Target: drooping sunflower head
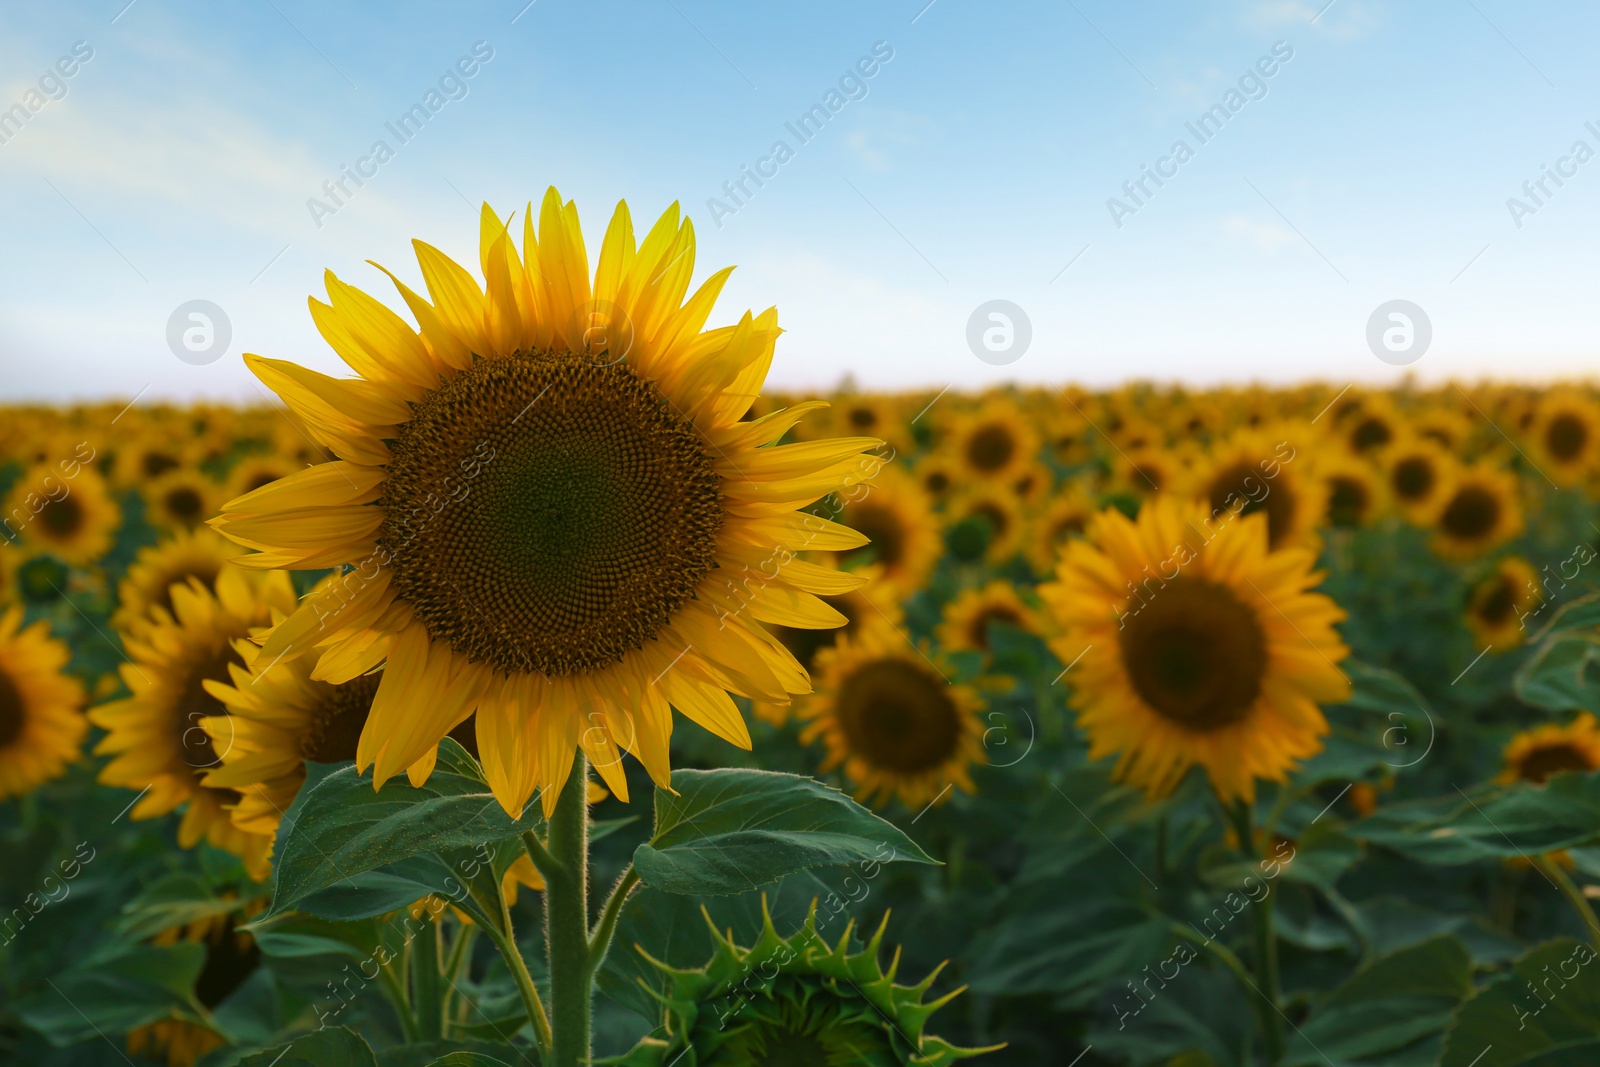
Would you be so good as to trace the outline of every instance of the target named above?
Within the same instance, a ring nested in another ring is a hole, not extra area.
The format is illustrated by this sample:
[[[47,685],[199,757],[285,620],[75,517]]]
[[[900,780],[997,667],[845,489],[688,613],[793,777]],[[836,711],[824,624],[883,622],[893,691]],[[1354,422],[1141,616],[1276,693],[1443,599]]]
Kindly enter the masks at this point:
[[[777,933],[763,896],[763,932],[754,945],[743,948],[704,913],[714,942],[713,957],[700,969],[678,969],[645,955],[663,977],[661,1038],[648,1037],[626,1055],[605,1061],[618,1067],[665,1067],[674,1063],[744,1067],[902,1067],[942,1067],[1004,1046],[975,1049],[959,1048],[925,1031],[930,1016],[962,991],[957,990],[928,1003],[923,1000],[944,965],[913,986],[895,985],[899,954],[886,973],[879,960],[889,915],[861,951],[854,953],[854,920],[848,922],[838,942],[830,946],[819,933],[815,901],[803,926],[786,939]]]
[[[70,565],[86,567],[95,563],[112,547],[114,536],[122,521],[121,509],[111,495],[103,477],[93,467],[79,466],[70,478],[55,464],[47,462],[28,468],[14,483],[4,502],[4,519],[10,536],[16,536],[28,547],[47,552]]]
[[[858,797],[881,805],[896,794],[910,808],[946,799],[952,786],[971,792],[970,766],[985,762],[980,719],[983,699],[971,685],[950,683],[948,666],[915,645],[899,630],[879,620],[864,623],[856,635],[818,653],[819,690],[802,702],[796,712],[807,724],[800,737],[805,744],[820,738],[828,751],[821,769],[825,772],[842,766]]]
[[[1503,651],[1519,647],[1529,635],[1524,617],[1543,599],[1538,586],[1538,575],[1530,564],[1520,557],[1508,556],[1497,561],[1493,569],[1471,588],[1466,605],[1466,622],[1479,648]]]
[[[1310,591],[1319,579],[1309,550],[1267,548],[1266,517],[1258,514],[1212,523],[1203,509],[1160,497],[1142,508],[1135,523],[1113,509],[1097,517],[1086,539],[1067,544],[1055,580],[1038,590],[1060,631],[1050,643],[1064,663],[1074,663],[1072,707],[1090,739],[1090,758],[1118,755],[1117,775],[1156,796],[1169,792],[1192,766],[1202,766],[1220,797],[1252,799],[1257,778],[1282,781],[1295,762],[1319,751],[1327,726],[1318,705],[1346,699],[1350,685],[1336,664],[1348,653],[1333,626],[1345,615],[1327,596]]]
[[[1511,472],[1479,464],[1461,469],[1453,480],[1435,521],[1433,544],[1436,552],[1447,559],[1464,560],[1474,558],[1518,535],[1524,526],[1518,481]]]
[[[1516,734],[1507,745],[1504,753],[1505,767],[1496,780],[1507,783],[1519,781],[1542,785],[1555,775],[1566,773],[1588,774],[1600,769],[1600,726],[1593,715],[1587,712],[1581,712],[1567,725],[1546,723]]]
[[[233,739],[215,741],[204,721],[227,712],[212,688],[236,680],[231,669],[245,666],[239,643],[294,607],[294,593],[284,572],[251,572],[229,566],[210,588],[193,579],[171,590],[172,612],[161,611],[139,637],[125,638],[128,660],[120,670],[131,696],[92,708],[89,718],[108,732],[94,751],[114,756],[101,771],[100,782],[143,792],[130,814],[137,821],[185,808],[179,831],[179,845],[192,848],[202,839],[242,857],[252,878],[265,877],[270,837],[242,830],[231,824],[229,812],[242,798],[234,789],[208,786],[205,776],[220,764]]]
[[[48,624],[41,620],[23,629],[23,607],[17,605],[0,613],[0,800],[28,793],[42,783],[61,775],[67,765],[77,761],[88,724],[81,712],[86,698],[82,682],[64,672],[71,655],[66,644],[49,636]]]
[[[158,617],[157,609],[170,617],[173,608],[171,591],[174,586],[186,586],[190,577],[212,587],[227,562],[240,554],[241,549],[203,526],[193,531],[180,530],[155,545],[140,549],[118,587],[118,605],[111,617],[112,626],[124,634],[135,636]]]
[[[439,739],[474,713],[478,748],[495,794],[507,811],[519,811],[539,785],[549,812],[581,747],[620,798],[628,797],[618,749],[631,752],[665,785],[672,707],[738,745],[750,742],[730,692],[780,705],[809,687],[805,672],[763,624],[827,628],[843,618],[812,594],[837,591],[839,577],[797,557],[797,552],[852,550],[865,540],[828,518],[800,512],[815,499],[869,481],[882,462],[865,436],[775,445],[816,402],[745,420],[765,376],[779,331],[773,309],[709,331],[704,326],[729,271],[718,272],[690,294],[695,234],[674,204],[639,243],[626,204],[617,207],[591,275],[575,207],[552,191],[524,219],[519,253],[509,224],[485,206],[480,222],[481,282],[433,247],[415,242],[428,300],[391,275],[416,325],[329,274],[329,303],[311,301],[316,326],[359,378],[334,379],[282,361],[247,355],[247,362],[338,460],[313,466],[229,502],[215,524],[226,536],[260,553],[241,562],[255,567],[349,567],[339,591],[312,596],[266,640],[265,655],[322,647],[324,681],[342,684],[386,663],[356,755],[378,785],[400,770],[426,766]]]

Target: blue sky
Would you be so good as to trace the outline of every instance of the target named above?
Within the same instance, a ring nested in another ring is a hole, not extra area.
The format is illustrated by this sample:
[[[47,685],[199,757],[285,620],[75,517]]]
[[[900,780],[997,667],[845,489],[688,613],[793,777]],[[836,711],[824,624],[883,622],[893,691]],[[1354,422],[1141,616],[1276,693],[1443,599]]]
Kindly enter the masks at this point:
[[[8,5],[0,14],[0,112],[25,107],[20,130],[0,124],[0,398],[58,400],[103,397],[260,397],[237,356],[246,350],[336,369],[304,306],[326,268],[389,299],[371,258],[416,278],[408,242],[415,235],[473,263],[477,203],[515,210],[553,184],[578,203],[593,243],[620,197],[645,221],[676,199],[696,222],[699,276],[738,263],[714,322],[776,303],[785,327],[771,381],[783,386],[828,387],[850,372],[864,387],[979,386],[1010,379],[1108,385],[1134,377],[1195,383],[1571,377],[1587,374],[1594,350],[1600,159],[1576,161],[1574,141],[1600,151],[1600,73],[1591,59],[1600,8],[1571,1],[1522,6],[1503,0],[1218,0],[1208,3],[977,3],[967,0],[782,5],[665,0],[329,5],[309,0],[248,0],[226,5],[164,0]],[[1432,347],[1410,368],[1391,367],[1368,351],[1366,327],[1374,308],[1397,297],[1417,303],[1432,321]],[[972,310],[991,298],[1014,301],[1032,321],[1032,345],[1018,361],[998,367],[975,358],[965,337]],[[176,359],[166,340],[171,312],[193,298],[221,306],[233,327],[228,354],[203,367]],[[788,129],[875,49],[893,56],[839,93],[837,113],[805,144]],[[377,172],[320,219],[307,206],[342,166]],[[386,127],[441,84],[442,108],[404,145]],[[1244,79],[1238,107],[1204,144],[1187,129]],[[777,173],[735,206],[722,187],[757,165]],[[1133,201],[1122,189],[1148,166],[1177,172]],[[394,150],[381,166],[368,157],[378,139]],[[770,152],[780,139],[794,152],[778,167]],[[1570,175],[1532,188],[1548,165]],[[1180,138],[1194,156],[1169,161]],[[1513,219],[1509,197],[1535,210]]]

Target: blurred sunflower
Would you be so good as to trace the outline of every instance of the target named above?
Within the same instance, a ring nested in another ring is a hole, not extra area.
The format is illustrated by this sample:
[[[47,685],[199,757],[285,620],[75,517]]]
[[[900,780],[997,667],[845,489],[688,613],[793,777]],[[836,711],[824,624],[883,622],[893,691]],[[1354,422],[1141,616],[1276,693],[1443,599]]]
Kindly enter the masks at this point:
[[[1537,585],[1537,573],[1527,561],[1519,557],[1510,556],[1497,561],[1493,570],[1472,587],[1466,606],[1466,622],[1479,648],[1503,651],[1519,647],[1528,635],[1522,618],[1540,603],[1541,597]]]
[[[1036,458],[1039,446],[1038,437],[1029,421],[1011,400],[998,396],[990,399],[975,411],[961,415],[950,433],[949,454],[960,470],[964,481],[988,481],[1009,482]]]
[[[812,593],[820,580],[833,592],[839,578],[792,552],[851,549],[865,538],[800,509],[824,495],[871,478],[882,461],[864,453],[880,442],[864,437],[772,446],[818,402],[742,422],[765,377],[779,332],[775,308],[708,332],[704,325],[729,271],[719,271],[685,301],[694,265],[694,229],[673,204],[638,246],[626,203],[617,206],[591,277],[576,208],[550,189],[541,205],[537,238],[530,205],[519,257],[508,226],[485,204],[480,218],[480,260],[487,288],[432,246],[414,242],[431,303],[390,275],[419,326],[414,329],[376,300],[327,275],[330,304],[311,301],[312,316],[328,343],[361,377],[337,380],[284,361],[247,356],[247,363],[340,459],[302,471],[228,503],[216,527],[260,555],[241,558],[246,566],[309,569],[351,564],[359,578],[353,598],[331,606],[311,597],[267,640],[268,657],[315,642],[327,650],[313,677],[344,683],[388,660],[358,747],[357,767],[374,767],[374,786],[422,760],[451,729],[474,712],[486,776],[503,808],[517,813],[540,786],[548,815],[582,749],[620,799],[629,796],[618,749],[638,757],[657,784],[667,786],[672,707],[729,741],[748,748],[748,731],[729,692],[780,704],[810,688],[804,671],[762,623],[827,628],[844,620]],[[777,559],[777,575],[758,584],[743,579]]]
[[[908,595],[921,588],[938,562],[943,550],[940,534],[941,524],[915,480],[896,467],[885,467],[867,484],[857,488],[854,499],[845,502],[837,517],[841,523],[860,534],[866,542],[840,556],[842,565],[854,569],[865,563],[879,564],[881,579]]]
[[[122,519],[121,511],[100,474],[91,467],[80,467],[74,477],[66,480],[53,465],[46,463],[29,468],[13,485],[3,505],[8,536],[13,532],[27,545],[50,553],[65,563],[83,568],[93,565],[110,549]]]
[[[0,615],[0,800],[28,793],[42,783],[61,775],[67,765],[77,761],[88,724],[82,713],[86,697],[83,683],[64,672],[72,654],[66,644],[49,636],[48,624],[41,620],[24,629],[22,606],[13,606]]]
[[[1532,425],[1533,452],[1538,467],[1560,486],[1571,486],[1581,483],[1597,466],[1596,460],[1600,453],[1600,409],[1586,396],[1572,389],[1554,389],[1541,398]]]
[[[1081,480],[1074,480],[1062,488],[1048,503],[1043,511],[1031,524],[1026,552],[1029,563],[1034,573],[1042,576],[1052,574],[1061,549],[1067,541],[1081,536],[1096,511],[1093,500]]]
[[[960,482],[960,474],[956,464],[947,457],[934,453],[918,460],[914,471],[914,475],[930,502],[936,506],[943,504]]]
[[[1442,557],[1459,561],[1477,557],[1518,535],[1524,527],[1517,478],[1508,471],[1479,464],[1460,469],[1453,478],[1434,525],[1433,549]]]
[[[1310,591],[1319,579],[1311,552],[1297,547],[1269,551],[1265,516],[1249,515],[1206,534],[1204,509],[1160,497],[1144,506],[1135,523],[1113,509],[1098,515],[1085,539],[1067,544],[1054,582],[1038,590],[1062,632],[1050,643],[1065,664],[1082,659],[1072,675],[1077,722],[1089,734],[1091,759],[1118,754],[1117,775],[1156,797],[1168,793],[1195,763],[1204,768],[1220,798],[1253,800],[1256,778],[1281,782],[1297,761],[1320,751],[1328,726],[1318,705],[1344,700],[1350,685],[1336,664],[1348,653],[1334,627],[1345,615],[1329,597]]]
[[[1399,434],[1400,418],[1393,405],[1383,394],[1363,394],[1358,406],[1352,409],[1342,424],[1343,443],[1351,453],[1359,455],[1380,450],[1392,442]]]
[[[840,638],[855,633],[862,624],[872,620],[881,620],[886,624],[898,628],[904,622],[900,595],[895,587],[881,580],[882,568],[876,564],[868,564],[854,572],[868,580],[866,585],[825,599],[847,620],[840,628],[825,630],[771,626],[770,630],[790,651],[809,675],[815,673],[817,653],[822,649],[832,647]],[[793,707],[756,701],[751,708],[758,717],[775,726],[781,726],[788,721]]]
[[[244,457],[229,471],[223,493],[225,499],[233,499],[264,487],[295,472],[296,466],[280,456],[255,454]]]
[[[1589,712],[1580,712],[1568,725],[1546,723],[1515,734],[1504,750],[1505,768],[1496,780],[1504,784],[1519,781],[1543,785],[1553,776],[1564,773],[1588,774],[1600,769],[1600,726]]]
[[[1431,525],[1444,503],[1453,463],[1451,455],[1433,440],[1421,436],[1400,440],[1383,454],[1384,477],[1389,496],[1404,518],[1417,525]]]
[[[232,742],[214,742],[203,720],[227,712],[210,686],[233,681],[229,668],[244,665],[235,643],[294,608],[294,592],[284,572],[258,573],[230,567],[221,570],[212,589],[193,579],[171,589],[172,611],[155,606],[150,624],[139,637],[124,638],[129,661],[119,668],[131,696],[98,706],[89,712],[90,721],[108,731],[94,752],[114,755],[99,774],[100,782],[144,792],[130,813],[135,820],[160,816],[185,806],[178,841],[183,848],[193,848],[202,838],[243,858],[250,876],[259,880],[266,876],[270,837],[234,827],[227,811],[244,799],[234,789],[210,787],[205,779]]]
[[[1303,430],[1284,425],[1262,429],[1237,430],[1197,464],[1188,481],[1190,495],[1206,504],[1212,516],[1266,514],[1270,548],[1315,544],[1315,532],[1325,509],[1325,485],[1310,474],[1308,462],[1311,450]]]
[[[1366,461],[1336,453],[1319,458],[1316,462],[1316,474],[1323,484],[1326,503],[1324,518],[1326,525],[1336,528],[1354,528],[1368,525],[1383,513],[1386,501],[1383,483],[1378,472]]]
[[[180,530],[157,544],[140,549],[118,587],[117,606],[109,621],[119,633],[135,636],[157,616],[153,609],[158,606],[170,615],[172,608],[171,589],[176,585],[186,585],[189,578],[196,578],[205,586],[213,586],[227,561],[241,554],[242,549],[204,527],[193,531]]]
[[[820,769],[824,773],[842,766],[858,797],[880,806],[896,795],[909,808],[943,800],[952,786],[971,792],[970,766],[986,762],[982,742],[984,729],[978,716],[985,703],[973,686],[948,683],[937,658],[931,660],[893,627],[874,621],[817,655],[819,675],[817,692],[797,704],[796,716],[807,723],[800,739],[805,744],[821,738],[828,752]]]
[[[1008,486],[979,483],[962,491],[949,504],[946,515],[951,527],[951,550],[958,559],[967,562],[985,559],[992,565],[1004,564],[1018,554],[1027,531],[1020,503]]]
[[[251,934],[233,929],[261,910],[263,902],[257,901],[238,911],[216,915],[163,931],[151,939],[154,944],[199,943],[205,945],[205,961],[193,987],[194,998],[208,1013],[239,989],[259,968],[262,955]],[[129,1054],[164,1058],[169,1067],[191,1067],[208,1053],[228,1044],[224,1036],[192,1019],[173,1017],[134,1029],[127,1034],[126,1049]]]
[[[996,623],[1035,634],[1042,632],[1038,613],[1020,596],[1014,584],[1001,580],[994,580],[980,588],[967,590],[958,595],[946,606],[936,633],[941,648],[948,651],[977,651],[987,653],[990,649],[990,625]]]
[[[194,468],[179,468],[166,473],[142,487],[147,520],[157,528],[169,531],[192,530],[200,526],[215,513],[218,504],[219,488],[207,475]]]

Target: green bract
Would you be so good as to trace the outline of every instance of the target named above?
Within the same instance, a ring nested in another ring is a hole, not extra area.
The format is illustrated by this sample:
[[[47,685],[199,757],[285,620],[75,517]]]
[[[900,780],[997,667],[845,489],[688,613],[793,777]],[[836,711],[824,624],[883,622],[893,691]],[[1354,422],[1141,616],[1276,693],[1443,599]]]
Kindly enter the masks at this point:
[[[923,1000],[943,965],[912,987],[894,983],[899,963],[899,949],[886,972],[878,963],[888,915],[862,951],[850,953],[854,923],[850,922],[831,948],[818,933],[815,902],[803,926],[786,940],[777,933],[763,895],[761,937],[749,949],[737,945],[730,932],[722,933],[703,909],[715,946],[711,961],[697,969],[678,969],[640,952],[670,980],[661,999],[666,1039],[646,1038],[624,1056],[605,1061],[623,1067],[742,1067],[746,1065],[857,1065],[877,1067],[911,1064],[938,1067],[994,1050],[960,1048],[924,1031],[929,1017],[963,990],[958,989],[928,1003]]]

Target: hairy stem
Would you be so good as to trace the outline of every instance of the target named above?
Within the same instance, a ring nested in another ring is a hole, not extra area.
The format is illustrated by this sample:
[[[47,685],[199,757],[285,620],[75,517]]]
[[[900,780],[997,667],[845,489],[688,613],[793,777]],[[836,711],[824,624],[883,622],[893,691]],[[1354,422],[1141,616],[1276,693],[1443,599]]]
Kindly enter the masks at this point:
[[[547,859],[554,862],[549,870],[541,872],[545,879],[546,930],[551,996],[552,1051],[549,1062],[554,1067],[577,1067],[590,1061],[592,976],[588,930],[588,815],[586,799],[587,760],[580,751],[549,822]]]
[[[635,868],[629,864],[610,894],[602,910],[602,914],[590,938],[589,963],[591,974],[597,973],[605,958],[624,904],[640,880]]]

